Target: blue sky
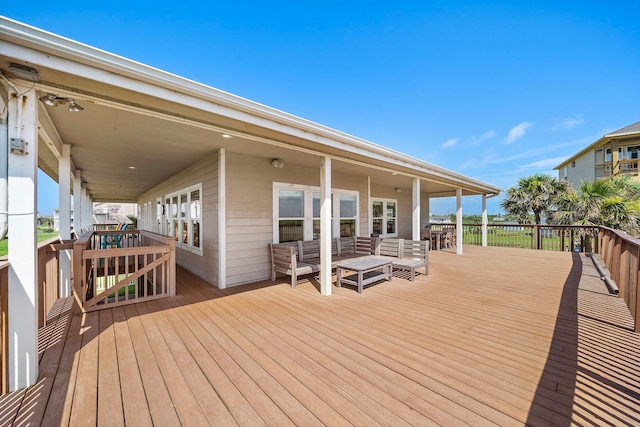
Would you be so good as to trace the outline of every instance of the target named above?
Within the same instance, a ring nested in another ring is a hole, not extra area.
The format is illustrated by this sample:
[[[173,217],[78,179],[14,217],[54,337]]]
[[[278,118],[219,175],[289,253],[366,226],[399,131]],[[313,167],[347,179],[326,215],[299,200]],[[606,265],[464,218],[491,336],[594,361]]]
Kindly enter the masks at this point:
[[[119,2],[73,2],[36,4],[32,2],[6,2],[0,8],[0,14],[334,128],[506,189],[516,183],[517,178],[541,172],[557,175],[553,167],[605,133],[640,121],[640,1],[525,2],[503,1],[460,2],[401,1],[393,2],[359,1],[187,2]],[[57,206],[57,191],[43,178],[38,211],[47,215]],[[433,213],[455,212],[455,201],[449,199],[432,202]],[[480,213],[480,198],[464,198],[464,213]],[[488,213],[499,213],[499,198],[489,200]]]

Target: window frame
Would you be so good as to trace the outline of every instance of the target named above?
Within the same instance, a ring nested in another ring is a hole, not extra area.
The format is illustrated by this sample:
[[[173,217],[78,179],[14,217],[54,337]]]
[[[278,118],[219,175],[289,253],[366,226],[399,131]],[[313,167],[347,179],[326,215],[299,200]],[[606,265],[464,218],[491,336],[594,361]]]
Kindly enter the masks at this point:
[[[289,220],[293,218],[279,216],[279,198],[280,190],[291,190],[303,192],[303,214],[302,218],[294,218],[303,220],[303,240],[319,240],[319,233],[314,233],[314,222],[319,220],[319,216],[315,217],[313,207],[314,193],[320,193],[320,187],[278,182],[274,182],[272,194],[273,196],[273,243],[280,243],[279,226],[281,220]],[[332,198],[332,213],[331,220],[332,238],[340,236],[340,227],[342,220],[355,221],[355,236],[359,236],[360,200],[360,191],[332,188],[331,192]],[[342,195],[355,196],[356,210],[356,216],[340,217],[340,198]]]
[[[379,234],[379,237],[383,238],[394,237],[398,237],[398,221],[399,215],[398,211],[399,207],[398,200],[396,199],[382,198],[372,197],[370,201],[371,207],[371,211],[370,226],[373,233],[374,227],[374,220],[378,219],[382,219],[382,230],[386,232]],[[389,217],[387,215],[387,203],[395,203],[395,217],[393,217],[395,224],[395,233],[386,233],[388,226]],[[383,204],[382,209],[382,216],[374,216],[373,204],[377,202],[381,202]]]
[[[162,198],[157,199],[158,202],[164,200],[162,207],[162,222],[163,228],[157,232],[164,235],[174,237],[176,241],[175,246],[182,249],[201,256],[203,255],[202,243],[203,225],[203,213],[202,209],[203,203],[202,182],[167,194]],[[199,215],[196,219],[192,217],[192,193],[198,191]],[[194,239],[193,228],[196,221],[199,225],[198,242],[198,246],[194,246]]]

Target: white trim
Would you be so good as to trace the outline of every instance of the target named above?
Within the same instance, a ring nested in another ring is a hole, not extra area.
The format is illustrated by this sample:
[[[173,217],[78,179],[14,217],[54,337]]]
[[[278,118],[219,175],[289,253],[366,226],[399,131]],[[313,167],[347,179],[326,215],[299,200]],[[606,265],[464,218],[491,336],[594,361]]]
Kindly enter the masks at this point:
[[[9,288],[8,303],[8,374],[9,390],[14,391],[35,384],[38,377],[38,348],[37,237],[37,172],[38,168],[37,119],[37,95],[35,89],[28,87],[19,87],[20,96],[9,94],[7,107],[9,111],[8,122],[8,138],[22,138],[30,144],[24,154],[8,154],[8,259],[9,263],[8,284]]]
[[[303,220],[303,240],[310,240],[314,239],[313,232],[313,221],[319,219],[321,222],[321,217],[314,217],[313,212],[313,197],[314,193],[319,193],[322,202],[322,193],[320,187],[273,181],[272,186],[272,241],[275,243],[280,243],[279,237],[279,228],[280,220]],[[332,204],[331,229],[332,235],[336,237],[340,237],[340,223],[341,219],[355,219],[355,237],[360,235],[359,227],[360,213],[360,193],[356,190],[349,190],[333,188],[331,194],[336,202]],[[282,218],[279,214],[279,190],[287,190],[302,191],[304,194],[304,214],[302,218]],[[339,200],[341,195],[351,195],[356,196],[356,218],[340,217],[340,205]]]
[[[218,287],[224,290],[227,286],[227,268],[226,247],[227,243],[226,236],[226,213],[227,209],[226,198],[226,149],[220,149],[218,157],[218,225],[217,235],[218,241],[218,268],[219,272],[218,279]]]
[[[463,238],[463,228],[462,217],[463,213],[462,208],[462,189],[458,188],[456,191],[456,242],[457,254],[463,254],[462,248]]]
[[[391,234],[383,233],[378,236],[382,238],[391,237],[398,237],[398,229],[399,207],[397,199],[382,198],[376,197],[372,197],[369,202],[371,207],[371,215],[369,218],[369,223],[373,234],[373,221],[374,219],[372,206],[374,202],[383,202],[383,214],[382,218],[383,220],[383,231],[387,229],[387,224],[388,220],[387,213],[387,203],[391,202],[395,204],[396,208],[395,225],[395,233],[389,233]]]
[[[197,255],[203,256],[202,240],[203,232],[203,211],[202,213],[203,200],[202,183],[198,183],[167,194],[164,197],[165,203],[168,199],[171,205],[165,209],[169,211],[165,213],[165,224],[169,224],[165,235],[173,237],[177,236],[175,247],[188,251]],[[199,246],[193,246],[192,241],[193,236],[191,212],[190,206],[191,204],[191,193],[197,190],[199,193],[200,209],[199,226],[200,224],[199,237]],[[181,217],[180,207],[182,203],[181,196],[186,195],[186,199],[185,218]],[[176,211],[176,217],[172,217],[170,206],[173,207],[173,198],[177,198]],[[184,233],[185,224],[187,228],[187,234],[189,243],[185,244],[182,237]],[[178,230],[174,230],[174,221],[178,221]]]
[[[21,58],[32,65],[53,68],[59,71],[101,82],[205,111],[238,120],[321,144],[329,148],[344,150],[350,153],[412,169],[418,174],[422,173],[447,180],[461,187],[475,187],[471,191],[478,194],[498,194],[500,189],[365,140],[260,104],[116,55],[76,42],[4,17],[0,17],[0,50],[10,57]],[[94,96],[90,94],[80,94],[87,97]],[[432,177],[421,176],[421,180]],[[35,45],[40,50],[33,50]]]
[[[328,296],[332,294],[331,267],[331,225],[332,197],[331,157],[327,156],[322,159],[322,164],[320,170],[320,215],[320,276],[321,294]]]
[[[420,218],[421,220],[420,211],[420,181],[417,177],[413,180],[412,191],[412,240],[420,240]]]
[[[485,247],[487,246],[488,228],[488,224],[487,203],[487,199],[486,195],[483,195],[482,198],[482,246]]]
[[[62,147],[62,154],[58,161],[58,165],[59,175],[58,179],[59,183],[58,189],[59,203],[59,235],[62,240],[69,240],[71,237],[71,146],[65,143]],[[59,296],[62,298],[68,297],[71,293],[71,256],[70,251],[66,250],[59,253]]]
[[[371,236],[373,232],[372,225],[372,209],[371,188],[371,178],[369,175],[367,178],[367,210],[368,226],[367,224],[368,230],[368,236]]]

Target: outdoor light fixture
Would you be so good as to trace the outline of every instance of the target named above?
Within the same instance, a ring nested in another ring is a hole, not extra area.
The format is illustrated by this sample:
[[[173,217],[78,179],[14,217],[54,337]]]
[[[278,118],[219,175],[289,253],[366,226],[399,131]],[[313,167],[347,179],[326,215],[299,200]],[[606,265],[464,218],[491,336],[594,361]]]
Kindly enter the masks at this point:
[[[8,68],[10,73],[17,77],[25,79],[33,82],[40,81],[40,77],[37,69],[32,67],[21,64],[15,63],[11,63]]]
[[[232,138],[232,136],[226,133],[222,133],[221,137],[222,136],[224,138]]]
[[[60,97],[52,93],[48,93],[38,99],[47,106],[56,107],[60,105],[68,104],[68,112],[78,112],[84,110],[84,108],[77,104],[73,98]]]
[[[283,168],[284,164],[284,162],[280,159],[273,159],[271,163],[271,165],[275,168]]]
[[[401,191],[401,189],[397,187],[395,189],[394,187],[394,191],[397,193],[400,193]]]

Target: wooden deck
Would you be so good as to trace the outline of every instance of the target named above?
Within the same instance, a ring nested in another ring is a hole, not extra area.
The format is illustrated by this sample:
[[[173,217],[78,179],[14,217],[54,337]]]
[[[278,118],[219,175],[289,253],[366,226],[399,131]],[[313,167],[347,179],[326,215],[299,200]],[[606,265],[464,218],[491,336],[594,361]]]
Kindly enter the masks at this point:
[[[353,288],[334,288],[332,297],[320,296],[318,283],[307,282],[291,290],[287,278],[220,291],[180,268],[176,297],[90,313],[72,312],[72,300],[59,300],[50,315],[54,320],[41,334],[41,379],[34,387],[0,397],[0,425],[245,425],[333,425],[475,425],[640,425],[640,334],[631,333],[632,321],[622,300],[608,295],[589,258],[579,254],[513,249],[465,247],[462,257],[446,251],[431,251],[430,276],[419,275],[414,283],[399,278],[367,288],[360,296]]]

